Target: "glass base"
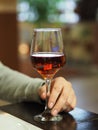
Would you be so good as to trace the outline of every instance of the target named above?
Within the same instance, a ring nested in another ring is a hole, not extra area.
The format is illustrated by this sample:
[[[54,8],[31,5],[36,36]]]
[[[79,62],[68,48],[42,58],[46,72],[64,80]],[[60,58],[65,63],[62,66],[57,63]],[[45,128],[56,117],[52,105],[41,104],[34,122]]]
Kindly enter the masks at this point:
[[[51,122],[55,121],[53,122],[57,121],[55,122],[60,121],[64,118],[59,114],[55,115],[57,116],[52,116],[49,110],[45,110],[44,112],[38,115],[34,116],[34,120],[40,122],[44,122],[53,121]]]

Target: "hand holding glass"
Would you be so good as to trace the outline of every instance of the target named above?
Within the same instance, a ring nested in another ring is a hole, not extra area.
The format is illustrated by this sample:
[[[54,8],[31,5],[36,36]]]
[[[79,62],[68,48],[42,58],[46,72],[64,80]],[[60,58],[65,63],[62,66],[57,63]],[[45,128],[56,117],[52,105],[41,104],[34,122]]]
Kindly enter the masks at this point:
[[[57,116],[52,116],[48,107],[48,101],[49,95],[51,88],[51,81],[53,77],[60,68],[64,66],[65,62],[65,57],[63,51],[63,42],[62,38],[61,29],[59,28],[42,28],[38,29],[34,29],[32,42],[31,46],[31,50],[30,54],[33,67],[34,67],[45,80],[46,86],[46,92],[47,96],[46,101],[45,111],[40,114],[41,115],[36,115],[34,118],[34,120],[39,121],[60,121],[62,118],[63,117],[59,114],[55,115]]]

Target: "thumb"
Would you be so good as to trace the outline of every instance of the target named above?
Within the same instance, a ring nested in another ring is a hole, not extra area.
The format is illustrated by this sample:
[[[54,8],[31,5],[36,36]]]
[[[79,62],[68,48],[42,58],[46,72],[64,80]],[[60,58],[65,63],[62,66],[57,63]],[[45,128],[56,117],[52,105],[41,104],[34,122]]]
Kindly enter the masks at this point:
[[[44,85],[40,87],[38,91],[39,95],[41,98],[42,99],[44,99],[42,100],[46,99],[46,86]]]

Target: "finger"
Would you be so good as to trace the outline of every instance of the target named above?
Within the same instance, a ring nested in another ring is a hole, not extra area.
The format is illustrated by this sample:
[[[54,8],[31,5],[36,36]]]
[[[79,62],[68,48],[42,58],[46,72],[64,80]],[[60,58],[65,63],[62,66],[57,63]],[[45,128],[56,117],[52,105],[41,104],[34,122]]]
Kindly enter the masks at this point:
[[[74,109],[76,105],[76,98],[74,98],[71,106],[69,104],[65,110],[67,112],[68,112]]]
[[[53,107],[57,100],[60,95],[61,91],[62,93],[63,86],[61,85],[54,84],[54,85],[51,91],[48,103],[48,107],[51,109]]]
[[[60,96],[60,98],[62,98],[66,100],[66,98],[68,97],[69,93],[70,93],[71,89],[73,89],[71,88],[71,84],[69,82],[65,81],[65,79],[62,78],[59,78],[60,80],[57,80],[56,82],[55,81],[52,90],[51,90],[51,93],[49,98],[49,102],[48,103],[49,108],[52,108],[53,106],[56,103],[57,100],[60,100],[58,99],[59,97]],[[64,84],[63,84],[63,80],[64,80]],[[64,105],[63,103],[62,105]],[[61,81],[62,81],[62,82]],[[61,96],[60,95],[61,95]]]
[[[72,108],[74,109],[76,106],[76,101],[77,103],[76,97],[76,95],[72,103]]]
[[[56,103],[52,109],[51,112],[51,114],[55,116],[55,115],[61,111],[64,105],[64,110],[66,106],[67,108],[67,105],[65,105],[67,98],[67,97],[64,90],[63,90]]]
[[[66,96],[65,92],[65,88],[63,88],[63,90],[58,100],[55,105],[51,111],[51,114],[54,115],[55,115],[61,111],[64,111],[69,112],[70,111],[75,107],[76,103],[76,99],[73,89],[72,90],[70,85],[68,92],[69,92],[69,97],[68,95]]]
[[[42,99],[46,99],[46,86],[44,85],[40,87],[38,91],[39,95]]]
[[[76,105],[76,97],[74,91],[72,90],[68,98],[66,103],[67,107],[68,108],[62,108],[65,109],[66,112],[68,112],[74,109]]]

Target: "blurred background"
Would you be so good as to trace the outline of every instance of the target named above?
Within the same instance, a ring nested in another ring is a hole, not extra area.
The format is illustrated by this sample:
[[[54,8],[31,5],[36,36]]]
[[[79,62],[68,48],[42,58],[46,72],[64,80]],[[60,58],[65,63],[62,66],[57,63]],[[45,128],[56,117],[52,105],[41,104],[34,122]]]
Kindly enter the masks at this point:
[[[64,43],[64,50],[67,58],[67,62],[65,66],[55,76],[63,76],[72,82],[74,88],[78,97],[78,101],[77,106],[87,109],[91,111],[98,112],[98,108],[97,104],[98,98],[95,94],[97,95],[98,89],[98,80],[97,82],[98,76],[98,0],[51,0],[0,0],[0,60],[6,65],[12,68],[32,77],[41,77],[32,67],[29,54],[31,41],[32,39],[33,28],[50,27],[61,27],[62,31]]]
[[[26,74],[31,76],[34,75],[35,77],[35,73],[33,74],[31,62],[29,58],[29,54],[30,46],[32,38],[33,28],[48,27],[58,27],[62,28],[63,37],[65,50],[65,53],[67,57],[67,63],[65,67],[65,68],[68,67],[65,70],[64,76],[72,76],[92,74],[98,73],[97,64],[98,66],[98,43],[97,45],[98,39],[98,1],[96,0],[62,0],[52,0],[54,1],[46,0],[0,0],[0,58],[2,62],[14,69],[16,69]]]

